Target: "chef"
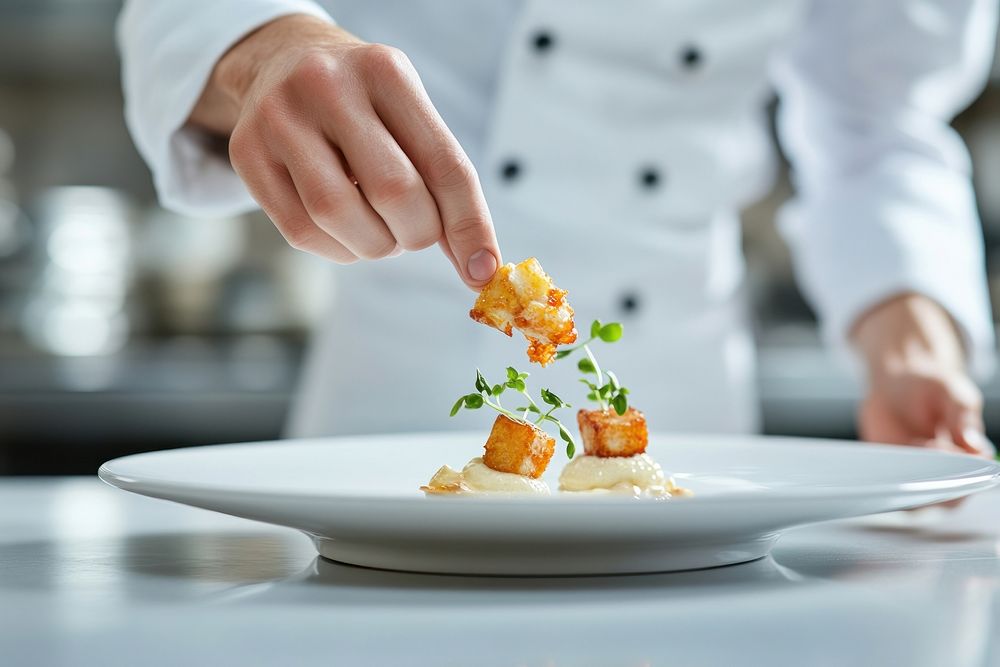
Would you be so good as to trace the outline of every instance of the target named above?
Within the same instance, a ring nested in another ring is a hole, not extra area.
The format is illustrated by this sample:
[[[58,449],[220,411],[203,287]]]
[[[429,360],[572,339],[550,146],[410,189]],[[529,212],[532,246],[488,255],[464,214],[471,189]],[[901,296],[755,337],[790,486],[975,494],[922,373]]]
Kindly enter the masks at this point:
[[[819,314],[825,338],[836,349],[862,362],[869,388],[858,417],[863,438],[988,453],[992,447],[983,434],[981,397],[969,374],[990,367],[993,341],[981,236],[970,179],[970,156],[948,121],[978,95],[988,75],[997,16],[994,0],[797,0],[670,2],[403,0],[129,0],[119,21],[128,126],[151,169],[162,205],[190,215],[230,215],[261,207],[291,246],[339,264],[333,303],[311,346],[289,432],[299,436],[473,427],[446,416],[455,397],[468,392],[477,366],[490,378],[512,363],[576,403],[574,368],[525,368],[524,346],[467,319],[474,294],[503,261],[535,256],[568,294],[582,325],[595,318],[624,322],[626,338],[599,351],[658,431],[752,432],[759,426],[738,211],[769,190],[776,168],[764,106],[773,88],[779,94],[778,135],[792,164],[797,196],[781,213],[780,226],[793,252],[800,284]]]

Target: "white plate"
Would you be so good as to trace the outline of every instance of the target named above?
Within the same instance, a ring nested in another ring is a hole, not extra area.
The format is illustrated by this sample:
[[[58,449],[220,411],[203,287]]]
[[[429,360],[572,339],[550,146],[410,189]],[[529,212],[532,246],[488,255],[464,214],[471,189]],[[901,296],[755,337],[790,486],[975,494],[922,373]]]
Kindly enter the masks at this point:
[[[312,537],[320,554],[336,561],[379,568],[446,573],[541,575],[657,572],[725,565],[766,556],[782,530],[807,523],[900,509],[954,498],[994,486],[998,480],[1000,465],[978,458],[916,449],[818,440],[755,437],[653,436],[648,452],[683,485],[695,490],[695,497],[662,501],[558,494],[548,497],[425,497],[418,489],[444,462],[458,468],[478,453],[485,436],[479,432],[339,438],[189,448],[129,456],[105,463],[98,473],[105,482],[129,491],[301,530]],[[565,459],[559,452],[545,477],[554,490]]]

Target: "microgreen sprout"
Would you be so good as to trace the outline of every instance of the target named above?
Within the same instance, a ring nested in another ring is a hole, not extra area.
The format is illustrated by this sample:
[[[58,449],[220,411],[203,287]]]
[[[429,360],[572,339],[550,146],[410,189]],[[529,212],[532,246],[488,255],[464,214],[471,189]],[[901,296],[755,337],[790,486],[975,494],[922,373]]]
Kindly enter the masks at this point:
[[[593,320],[590,330],[590,338],[572,347],[557,351],[555,358],[560,359],[567,357],[577,350],[583,350],[585,356],[578,360],[577,367],[586,376],[579,380],[589,388],[587,399],[597,402],[603,410],[608,410],[610,405],[618,415],[624,415],[628,408],[628,389],[621,385],[616,375],[610,371],[603,371],[591,349],[589,344],[597,340],[612,344],[622,338],[623,330],[621,323],[613,322],[605,324],[598,320]],[[595,376],[594,381],[588,376]]]
[[[512,367],[507,367],[506,382],[491,385],[477,368],[474,392],[460,397],[451,408],[450,416],[454,417],[463,408],[473,410],[481,408],[485,405],[512,419],[537,425],[547,421],[556,425],[560,437],[566,444],[567,458],[573,458],[575,451],[575,442],[569,431],[553,414],[556,409],[573,407],[553,392],[545,388],[541,389],[540,396],[543,405],[539,406],[527,390],[528,373],[523,373]],[[520,394],[527,400],[527,404],[512,410],[503,406],[500,397],[508,389]]]

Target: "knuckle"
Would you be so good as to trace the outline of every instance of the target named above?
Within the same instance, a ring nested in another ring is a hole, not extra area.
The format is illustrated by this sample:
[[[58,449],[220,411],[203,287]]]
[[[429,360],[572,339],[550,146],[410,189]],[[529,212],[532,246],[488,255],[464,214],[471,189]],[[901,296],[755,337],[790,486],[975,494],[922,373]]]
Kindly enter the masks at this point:
[[[342,74],[342,69],[338,65],[336,59],[326,52],[313,50],[302,55],[291,70],[286,82],[295,90],[309,94],[315,94],[315,91],[338,81]]]
[[[231,163],[235,166],[242,164],[251,159],[254,152],[254,143],[251,139],[251,133],[246,125],[241,124],[236,127],[231,134],[228,145],[228,151]]]
[[[983,406],[984,402],[982,391],[970,382],[969,385],[957,392],[959,402],[970,409],[977,410],[981,410]]]
[[[275,224],[279,231],[285,239],[289,246],[297,250],[308,252],[314,246],[317,230],[310,220],[295,219],[293,220],[276,220]]]
[[[398,76],[407,72],[411,66],[408,58],[400,49],[382,44],[372,44],[362,47],[361,53],[362,63],[369,73],[378,78],[389,76]]]
[[[330,188],[314,188],[303,192],[303,203],[311,216],[328,223],[336,223],[341,221],[345,213],[345,199],[341,194]]]
[[[440,238],[440,228],[431,228],[433,229],[415,231],[400,239],[399,244],[404,250],[413,252],[425,249],[437,243]]]
[[[416,190],[420,183],[419,179],[415,173],[401,170],[384,173],[376,179],[371,189],[370,202],[376,206],[392,204],[408,199]]]
[[[490,225],[489,221],[483,216],[477,216],[462,218],[455,221],[448,225],[448,236],[450,240],[460,242],[478,242],[483,236]]]
[[[384,258],[391,254],[396,249],[396,241],[391,236],[387,235],[383,238],[358,252],[358,254],[362,259],[373,260]]]
[[[264,95],[257,101],[254,115],[263,126],[269,128],[282,127],[289,119],[289,110],[283,95],[275,91],[271,91]]]
[[[469,159],[462,151],[456,148],[449,148],[442,150],[429,161],[427,167],[427,178],[431,187],[450,189],[456,189],[471,186],[477,179],[476,172]]]

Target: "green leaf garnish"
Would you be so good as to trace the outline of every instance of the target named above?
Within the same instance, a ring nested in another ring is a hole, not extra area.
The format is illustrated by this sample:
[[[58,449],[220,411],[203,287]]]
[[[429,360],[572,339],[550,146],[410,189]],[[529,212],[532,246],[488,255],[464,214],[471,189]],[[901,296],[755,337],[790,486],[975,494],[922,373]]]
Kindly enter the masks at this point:
[[[556,408],[562,407],[566,404],[559,396],[547,389],[543,388],[540,393],[543,402]]]
[[[477,391],[485,393],[490,393],[490,387],[488,383],[485,379],[481,372],[477,368],[476,374],[475,387]]]
[[[552,413],[557,409],[572,407],[556,394],[545,387],[540,390],[541,401],[550,408],[545,412],[528,393],[526,381],[530,374],[520,372],[509,366],[506,370],[506,383],[491,385],[477,368],[475,387],[478,393],[470,393],[459,398],[450,411],[450,415],[454,416],[463,408],[473,410],[482,408],[484,405],[512,419],[528,422],[528,414],[538,415],[534,422],[535,426],[547,421],[554,423],[560,430],[560,435],[564,440],[571,437],[563,425]],[[498,397],[508,388],[517,391],[527,399],[527,405],[518,408],[513,412],[503,407]],[[570,457],[576,449],[568,448]]]
[[[613,389],[618,390],[620,389],[620,384],[616,376],[611,370],[605,372],[608,377],[610,385]]]
[[[621,416],[627,410],[628,402],[626,397],[629,392],[620,382],[617,376],[611,371],[602,371],[589,345],[598,339],[606,343],[614,343],[623,337],[623,325],[618,322],[603,323],[599,320],[594,320],[591,325],[589,339],[569,348],[556,352],[556,359],[566,358],[576,351],[582,349],[586,355],[577,361],[578,370],[584,375],[596,375],[596,385],[586,378],[580,379],[590,390],[586,398],[597,403],[603,411],[613,407]]]
[[[623,329],[622,324],[615,322],[602,326],[599,330],[598,335],[602,341],[610,343],[618,341],[623,336]]]
[[[563,424],[557,422],[561,439],[566,443],[566,453],[568,458],[572,459],[575,454],[575,442],[572,436]]]

